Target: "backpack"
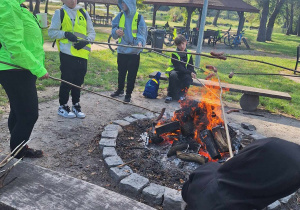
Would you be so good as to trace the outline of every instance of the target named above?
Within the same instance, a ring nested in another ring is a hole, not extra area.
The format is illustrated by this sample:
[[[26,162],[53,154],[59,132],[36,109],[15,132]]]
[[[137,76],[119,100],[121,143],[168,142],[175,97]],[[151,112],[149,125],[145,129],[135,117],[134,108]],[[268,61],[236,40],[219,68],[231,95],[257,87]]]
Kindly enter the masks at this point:
[[[159,81],[161,74],[162,73],[158,72],[157,73],[154,78],[150,80],[146,83],[145,88],[143,94],[146,97],[152,99],[156,99],[158,95],[159,83],[160,83]]]

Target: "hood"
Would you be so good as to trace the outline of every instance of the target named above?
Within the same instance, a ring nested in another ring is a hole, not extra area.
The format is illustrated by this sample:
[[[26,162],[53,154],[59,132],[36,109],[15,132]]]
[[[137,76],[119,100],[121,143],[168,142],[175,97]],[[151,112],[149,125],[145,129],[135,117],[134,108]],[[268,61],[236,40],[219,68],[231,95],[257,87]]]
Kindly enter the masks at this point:
[[[122,9],[122,1],[126,4],[129,10],[129,11],[128,15],[131,16],[133,16],[136,12],[136,0],[118,0],[118,4],[121,9]]]
[[[64,4],[62,7],[63,9],[67,10],[67,9],[76,11],[82,8],[81,6],[77,4],[77,5],[72,9],[68,7]]]

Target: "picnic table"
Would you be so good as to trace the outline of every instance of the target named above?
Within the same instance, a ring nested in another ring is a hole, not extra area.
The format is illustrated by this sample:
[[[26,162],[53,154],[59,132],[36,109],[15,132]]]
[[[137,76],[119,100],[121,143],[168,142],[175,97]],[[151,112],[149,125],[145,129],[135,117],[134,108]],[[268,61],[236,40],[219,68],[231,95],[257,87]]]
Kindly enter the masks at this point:
[[[95,15],[91,15],[91,20],[92,18],[93,23],[97,24],[106,25],[111,24],[113,16],[105,16]]]

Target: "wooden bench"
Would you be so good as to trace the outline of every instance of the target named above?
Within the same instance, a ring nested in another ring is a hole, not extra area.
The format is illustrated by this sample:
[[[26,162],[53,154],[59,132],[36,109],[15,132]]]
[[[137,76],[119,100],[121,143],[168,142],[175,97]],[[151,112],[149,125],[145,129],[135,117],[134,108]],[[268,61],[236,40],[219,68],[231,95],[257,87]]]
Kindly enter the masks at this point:
[[[240,105],[243,110],[248,111],[254,111],[256,110],[258,105],[259,105],[259,96],[274,98],[289,100],[291,100],[291,96],[288,94],[289,93],[270,90],[251,87],[226,83],[221,83],[221,87],[225,90],[235,92],[243,93],[243,94],[240,100]],[[192,85],[198,86],[202,86],[204,85],[206,86],[219,87],[219,83],[208,80],[200,79],[193,79],[193,81]],[[160,80],[168,80],[168,77],[164,74],[166,73],[162,73],[161,76]],[[154,72],[149,75],[149,78],[154,78],[157,72]]]

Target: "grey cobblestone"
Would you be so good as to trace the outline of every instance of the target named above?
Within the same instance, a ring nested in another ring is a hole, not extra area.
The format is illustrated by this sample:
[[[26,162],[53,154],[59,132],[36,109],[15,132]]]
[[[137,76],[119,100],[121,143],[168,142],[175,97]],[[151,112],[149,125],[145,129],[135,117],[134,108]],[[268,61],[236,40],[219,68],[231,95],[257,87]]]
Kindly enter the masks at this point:
[[[278,200],[282,203],[288,203],[288,201],[296,194],[294,193]]]
[[[166,210],[181,210],[183,206],[185,204],[182,198],[181,193],[180,191],[173,189],[165,187],[164,198],[163,205],[163,209]]]
[[[106,130],[102,132],[101,137],[104,138],[117,138],[118,134],[118,130],[109,130],[111,131]]]
[[[274,202],[267,207],[268,210],[274,209],[280,206],[281,204],[278,200]]]
[[[119,125],[123,127],[129,125],[130,125],[130,123],[124,120],[115,120],[117,121],[113,121],[113,123]]]
[[[161,205],[163,200],[164,190],[165,192],[165,187],[152,183],[149,186],[143,189],[142,194],[143,199],[149,204],[153,206],[157,205]]]
[[[125,117],[124,120],[127,121],[131,123],[137,121],[137,119],[130,117]]]
[[[117,156],[117,153],[114,147],[104,147],[103,149],[102,156],[103,154],[103,159],[105,159],[107,157],[113,156]]]
[[[117,130],[118,132],[122,132],[123,130],[121,126],[119,125],[114,124],[110,124],[108,125],[103,129],[107,131],[112,131]]]
[[[117,166],[124,163],[120,157],[118,156],[110,156],[112,157],[108,157],[104,159],[105,165],[109,168]]]
[[[120,168],[118,167],[114,167],[110,168],[109,173],[112,179],[117,183],[118,183],[124,178],[128,176],[133,173],[133,172],[129,166],[125,166]]]
[[[256,133],[251,134],[251,136],[254,140],[258,140],[261,139],[266,138],[266,137],[260,134],[255,132]]]
[[[121,180],[119,185],[121,192],[125,193],[132,197],[136,198],[141,192],[145,186],[149,184],[149,180],[146,178],[135,173],[134,173],[129,176]]]
[[[155,114],[151,112],[147,112],[146,114],[145,112],[146,117],[148,117],[150,119],[155,117]]]
[[[143,119],[147,119],[148,117],[142,114],[134,114],[130,115],[134,118],[135,118],[139,120]]]
[[[101,138],[100,143],[99,141],[99,145],[100,149],[103,149],[105,147],[116,147],[116,139]]]

